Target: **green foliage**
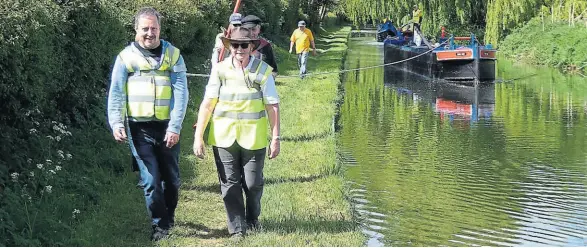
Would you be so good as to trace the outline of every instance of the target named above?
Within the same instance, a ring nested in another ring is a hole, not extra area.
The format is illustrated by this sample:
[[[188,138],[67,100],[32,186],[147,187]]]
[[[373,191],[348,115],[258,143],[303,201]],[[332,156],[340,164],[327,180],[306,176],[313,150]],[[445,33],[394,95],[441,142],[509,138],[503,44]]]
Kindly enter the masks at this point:
[[[574,27],[562,22],[552,23],[548,21],[543,25],[540,18],[535,18],[526,25],[512,32],[500,45],[500,53],[509,58],[520,60],[533,64],[551,66],[563,69],[563,70],[580,72],[581,68],[585,69],[587,62],[587,57],[584,55],[587,54],[587,44],[585,44],[585,34],[587,30],[583,27],[578,26]]]
[[[389,0],[343,0],[345,14],[353,21],[356,26],[367,24],[377,24],[384,18],[391,18],[399,26],[405,24],[411,19],[412,13],[412,7],[417,4],[423,13],[423,20],[422,27],[423,31],[430,35],[435,36],[439,33],[441,25],[447,27],[449,32],[459,35],[461,30],[466,30],[465,34],[471,31],[475,30],[484,25],[485,21],[484,19],[487,8],[487,1],[471,1],[453,0],[449,1],[439,0],[422,1],[416,0],[409,1]]]
[[[449,32],[458,35],[474,32],[488,43],[496,44],[516,28],[520,27],[535,16],[541,16],[554,22],[565,21],[573,26],[575,22],[582,24],[587,18],[587,0],[563,0],[559,1],[545,0],[477,0],[473,1],[457,0],[431,0],[427,1],[413,0],[409,1],[391,0],[342,0],[343,11],[353,22],[357,26],[369,23],[378,24],[383,18],[390,17],[399,25],[405,24],[411,16],[412,6],[417,3],[423,11],[423,31],[429,35],[436,36],[440,30],[440,26],[446,26]]]

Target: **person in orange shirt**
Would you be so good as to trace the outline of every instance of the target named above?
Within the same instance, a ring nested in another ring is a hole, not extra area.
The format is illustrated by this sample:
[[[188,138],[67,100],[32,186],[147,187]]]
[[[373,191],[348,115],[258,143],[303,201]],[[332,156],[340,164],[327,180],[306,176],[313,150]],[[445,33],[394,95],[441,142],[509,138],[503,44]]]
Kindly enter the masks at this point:
[[[306,25],[305,21],[298,21],[298,29],[294,30],[291,36],[290,41],[290,47],[289,52],[292,53],[294,44],[295,42],[296,46],[296,53],[298,56],[298,65],[300,69],[300,78],[303,79],[307,73],[306,68],[308,57],[309,49],[311,43],[313,50],[313,55],[316,56],[316,49],[313,35],[311,31],[305,27]]]

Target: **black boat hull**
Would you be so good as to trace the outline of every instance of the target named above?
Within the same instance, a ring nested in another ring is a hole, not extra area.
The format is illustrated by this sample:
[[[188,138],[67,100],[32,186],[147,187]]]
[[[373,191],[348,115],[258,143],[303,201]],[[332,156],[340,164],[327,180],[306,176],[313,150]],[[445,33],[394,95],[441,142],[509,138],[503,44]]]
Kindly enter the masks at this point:
[[[462,81],[471,81],[476,79],[480,81],[490,81],[495,80],[495,59],[465,59],[438,61],[434,52],[422,54],[430,50],[428,47],[421,47],[417,48],[413,47],[401,47],[388,44],[384,46],[384,59],[385,63],[389,63],[407,60],[405,62],[394,65],[395,67],[427,77],[435,79]],[[422,55],[413,59],[409,59],[419,55]]]

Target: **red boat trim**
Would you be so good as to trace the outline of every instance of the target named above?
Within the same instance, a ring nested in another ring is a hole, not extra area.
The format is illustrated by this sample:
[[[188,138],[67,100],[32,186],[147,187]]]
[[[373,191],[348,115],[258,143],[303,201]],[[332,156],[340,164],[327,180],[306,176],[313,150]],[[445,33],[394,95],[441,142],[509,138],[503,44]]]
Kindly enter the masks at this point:
[[[479,53],[481,59],[491,59],[495,60],[496,58],[496,50],[480,50]]]
[[[436,55],[437,61],[458,60],[468,60],[473,59],[473,51],[470,49],[461,49],[463,50],[459,50],[439,51],[435,51]]]

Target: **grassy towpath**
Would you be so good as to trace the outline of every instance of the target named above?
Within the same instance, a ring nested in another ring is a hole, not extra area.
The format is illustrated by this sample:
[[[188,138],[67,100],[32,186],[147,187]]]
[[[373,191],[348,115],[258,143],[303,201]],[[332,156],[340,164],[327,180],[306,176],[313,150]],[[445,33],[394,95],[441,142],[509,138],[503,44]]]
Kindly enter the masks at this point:
[[[103,203],[95,212],[88,213],[78,226],[71,244],[79,245],[136,246],[358,246],[363,245],[364,238],[353,219],[350,203],[346,200],[343,182],[336,165],[335,136],[332,128],[338,94],[337,90],[340,80],[338,73],[304,78],[277,78],[277,87],[281,100],[281,153],[277,159],[266,161],[264,173],[266,180],[260,220],[264,230],[249,233],[247,237],[239,241],[229,240],[224,207],[222,201],[212,153],[209,146],[204,160],[199,160],[192,154],[193,132],[191,128],[202,96],[205,80],[199,79],[191,80],[191,100],[182,135],[181,175],[182,185],[176,217],[176,225],[169,239],[154,243],[149,241],[149,222],[144,209],[144,201],[138,189],[131,187],[137,182],[132,174],[117,183],[112,192],[102,195]],[[308,68],[309,73],[340,70],[346,48],[347,37],[350,27],[326,29],[316,40],[319,53],[317,57],[310,56]],[[288,54],[286,48],[275,47],[282,75],[297,75],[297,57],[293,54]]]

